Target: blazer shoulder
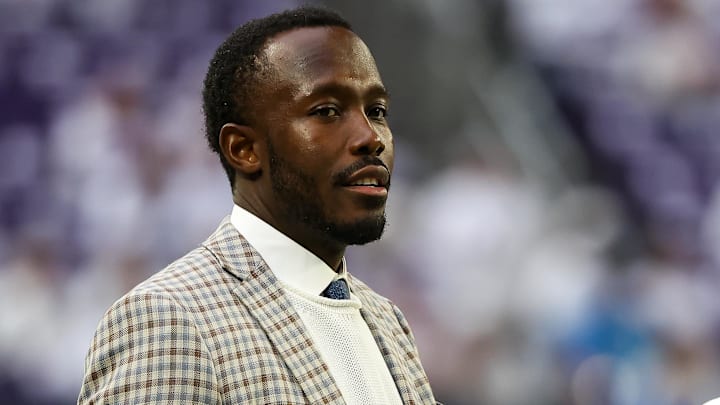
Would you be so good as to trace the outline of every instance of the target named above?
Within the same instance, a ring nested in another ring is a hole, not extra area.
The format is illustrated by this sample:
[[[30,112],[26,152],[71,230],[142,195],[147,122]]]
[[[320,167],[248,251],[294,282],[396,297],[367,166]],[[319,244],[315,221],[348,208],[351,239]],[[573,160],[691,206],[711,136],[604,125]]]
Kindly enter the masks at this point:
[[[95,340],[103,341],[103,333],[108,333],[107,338],[111,338],[123,333],[136,331],[139,326],[147,326],[154,327],[167,321],[172,323],[195,324],[192,307],[198,296],[207,296],[206,290],[218,288],[226,276],[211,254],[202,247],[198,247],[134,287],[111,305],[105,313],[96,332]],[[149,323],[149,325],[137,325],[139,323]]]
[[[236,281],[235,277],[226,272],[222,264],[214,254],[206,246],[200,246],[178,259],[136,286],[127,293],[125,297],[140,295],[148,293],[161,296],[166,296],[180,304],[198,301],[198,297],[213,291],[213,295],[217,294],[217,290]]]
[[[227,307],[233,299],[232,291],[238,281],[234,276],[225,270],[215,255],[204,246],[200,246],[153,275],[133,288],[114,303],[105,313],[102,322],[107,322],[131,311],[137,315],[149,314],[154,317],[168,315],[177,316],[181,313],[198,326],[203,333],[208,327],[208,319],[218,307]],[[170,312],[159,311],[154,307],[160,303],[174,309]]]
[[[189,297],[191,302],[204,302],[203,294],[212,294],[204,297],[218,298],[215,294],[226,287],[233,287],[237,281],[248,277],[261,261],[259,256],[226,217],[212,235],[199,246],[134,288],[131,292],[150,291],[173,295],[180,303]]]

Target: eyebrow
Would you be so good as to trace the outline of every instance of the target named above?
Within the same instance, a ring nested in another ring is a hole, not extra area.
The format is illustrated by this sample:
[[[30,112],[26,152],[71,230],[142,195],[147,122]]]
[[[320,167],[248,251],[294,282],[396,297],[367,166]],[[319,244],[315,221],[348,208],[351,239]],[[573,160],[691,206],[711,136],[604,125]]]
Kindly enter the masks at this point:
[[[314,87],[307,93],[302,96],[302,98],[306,98],[331,94],[343,93],[348,94],[354,93],[354,89],[349,85],[333,82],[329,82]],[[363,97],[378,98],[384,98],[390,101],[390,94],[386,88],[380,84],[374,84],[364,92]]]

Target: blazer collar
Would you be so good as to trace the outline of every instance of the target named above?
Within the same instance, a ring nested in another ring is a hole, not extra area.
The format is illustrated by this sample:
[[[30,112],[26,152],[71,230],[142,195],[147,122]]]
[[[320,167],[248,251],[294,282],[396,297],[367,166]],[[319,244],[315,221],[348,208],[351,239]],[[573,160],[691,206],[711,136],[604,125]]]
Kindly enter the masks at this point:
[[[296,312],[276,278],[257,251],[245,240],[226,217],[215,232],[203,245],[214,254],[224,269],[239,280],[233,291],[266,332],[268,337],[300,385],[307,398],[309,403],[344,404],[340,391]]]
[[[422,403],[407,378],[410,374],[405,358],[408,348],[403,349],[398,342],[407,341],[405,333],[400,327],[399,322],[396,318],[394,306],[386,299],[379,296],[363,283],[348,274],[348,281],[353,291],[359,298],[363,304],[360,311],[374,338],[389,369],[404,404],[418,404]],[[390,319],[388,314],[392,314]]]

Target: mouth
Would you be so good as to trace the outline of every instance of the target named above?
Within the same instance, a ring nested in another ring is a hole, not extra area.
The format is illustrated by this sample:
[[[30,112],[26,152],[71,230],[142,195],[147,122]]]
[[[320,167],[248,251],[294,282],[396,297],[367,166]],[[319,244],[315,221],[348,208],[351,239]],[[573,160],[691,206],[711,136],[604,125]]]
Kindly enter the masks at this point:
[[[366,166],[354,172],[343,182],[342,187],[352,192],[375,197],[387,197],[390,180],[390,176],[389,172],[384,166],[371,166]]]

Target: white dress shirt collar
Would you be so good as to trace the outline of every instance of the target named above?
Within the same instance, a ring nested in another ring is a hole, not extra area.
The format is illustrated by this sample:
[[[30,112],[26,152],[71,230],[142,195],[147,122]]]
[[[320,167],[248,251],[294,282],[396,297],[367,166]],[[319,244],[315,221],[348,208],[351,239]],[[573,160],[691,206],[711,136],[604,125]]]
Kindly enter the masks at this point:
[[[318,257],[296,242],[256,216],[235,204],[231,214],[231,222],[241,234],[259,253],[275,275],[280,281],[292,287],[313,295],[319,295],[327,286],[330,282],[337,278],[345,278],[346,268],[345,260],[343,256],[340,272],[337,273]]]

